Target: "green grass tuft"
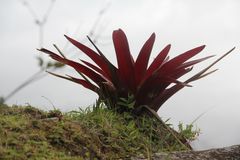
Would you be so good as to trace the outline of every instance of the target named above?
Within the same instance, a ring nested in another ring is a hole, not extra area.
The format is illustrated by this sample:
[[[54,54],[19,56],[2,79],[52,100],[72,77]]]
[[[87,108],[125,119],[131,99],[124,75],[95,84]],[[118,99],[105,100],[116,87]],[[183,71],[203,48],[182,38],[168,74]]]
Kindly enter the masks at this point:
[[[121,158],[125,159],[131,157],[141,154],[146,157],[150,157],[154,153],[162,151],[166,152],[184,150],[190,149],[187,143],[186,138],[191,140],[196,135],[191,126],[185,128],[180,125],[180,134],[168,127],[168,125],[159,123],[156,119],[145,116],[135,117],[128,113],[120,114],[105,108],[105,106],[100,104],[99,106],[91,107],[84,110],[74,111],[62,114],[59,110],[54,110],[47,112],[29,106],[23,107],[15,106],[9,107],[5,105],[0,105],[0,159],[13,160],[38,159],[45,160],[53,160],[57,159],[61,160],[102,159],[117,159]]]

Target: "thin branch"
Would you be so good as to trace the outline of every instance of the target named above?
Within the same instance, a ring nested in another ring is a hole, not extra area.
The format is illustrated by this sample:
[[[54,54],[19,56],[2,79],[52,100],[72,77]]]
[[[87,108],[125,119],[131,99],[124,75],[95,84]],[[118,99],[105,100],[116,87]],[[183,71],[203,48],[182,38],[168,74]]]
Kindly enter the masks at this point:
[[[46,24],[49,16],[52,10],[56,0],[51,0],[51,2],[47,10],[42,19],[43,20],[40,20],[36,13],[30,5],[26,0],[20,0],[22,3],[27,9],[33,18],[35,22],[35,23],[39,28],[39,45],[40,49],[43,45],[44,39],[44,27]],[[44,68],[42,68],[37,72],[35,73],[31,76],[28,79],[18,86],[6,96],[5,97],[1,97],[1,101],[4,102],[5,102],[11,98],[18,92],[25,87],[34,82],[35,82],[48,75],[44,72]],[[101,18],[109,7],[110,5],[110,3],[108,3],[105,7],[101,9],[98,15],[98,18],[96,19],[94,24],[89,32],[89,35],[91,35],[95,34],[96,30]],[[60,54],[62,53],[56,45],[53,46],[58,50]],[[52,71],[56,69],[55,67]],[[80,28],[79,26],[77,30]],[[84,74],[83,77],[84,79]],[[67,46],[66,44],[65,46]]]
[[[43,71],[41,68],[40,70],[31,76],[25,81],[20,85],[17,87],[5,97],[4,98],[4,102],[6,102],[8,100],[19,91],[31,83],[32,83],[40,78],[38,78],[39,76],[39,75],[43,73]]]
[[[48,17],[49,17],[55,3],[55,0],[51,0],[51,2],[43,17],[42,18],[42,19],[37,16],[36,12],[35,12],[27,1],[23,0],[22,3],[28,10],[30,14],[31,14],[34,19],[35,23],[39,28],[39,47],[40,49],[43,45],[44,39],[44,26],[46,25]]]
[[[46,23],[48,18],[49,17],[54,5],[55,1],[56,0],[51,0],[51,2],[46,12],[43,17],[42,22],[42,23]]]
[[[22,3],[27,9],[33,18],[35,22],[35,23],[39,22],[39,19],[36,13],[32,8],[27,1],[23,0],[22,1]]]
[[[109,8],[110,7],[110,3],[106,3],[108,4],[102,8],[99,12],[98,17],[95,21],[88,35],[89,36],[93,36],[98,26],[98,25],[100,22],[102,18],[106,12]]]

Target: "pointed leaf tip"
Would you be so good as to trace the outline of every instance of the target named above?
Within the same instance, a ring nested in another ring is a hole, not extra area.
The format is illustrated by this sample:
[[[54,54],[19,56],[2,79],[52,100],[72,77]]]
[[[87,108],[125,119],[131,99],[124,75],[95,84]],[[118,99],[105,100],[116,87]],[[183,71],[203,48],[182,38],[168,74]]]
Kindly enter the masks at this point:
[[[68,36],[64,34],[64,36],[67,40],[71,41],[72,40],[74,40]]]
[[[171,46],[171,44],[169,44],[163,49],[162,49],[155,59],[153,61],[147,70],[147,72],[145,78],[146,79],[159,69],[164,62],[167,58],[167,56],[170,50]]]
[[[74,41],[78,42],[76,40],[72,38],[67,35],[64,34],[64,37],[69,41],[72,43],[74,43]]]
[[[155,33],[152,33],[152,35],[150,37],[145,43],[140,51],[140,52],[136,60],[135,65],[135,69],[136,83],[139,84],[142,80],[146,72],[148,65],[149,59],[153,46],[153,45],[155,41]]]
[[[134,61],[132,56],[130,52],[128,41],[126,36],[124,32],[120,29],[119,30],[115,30],[112,35],[113,41],[114,46],[117,59],[118,66],[120,78],[125,86],[126,87],[131,88],[131,90],[134,90],[135,88],[135,82],[134,78],[133,78],[129,80],[128,77],[130,77],[134,75]]]
[[[162,73],[166,73],[166,72],[170,73],[172,71],[176,68],[183,64],[185,62],[199,53],[205,48],[205,45],[203,45],[198,47],[197,47],[189,50],[177,56],[169,61],[165,64],[164,65],[161,70]]]

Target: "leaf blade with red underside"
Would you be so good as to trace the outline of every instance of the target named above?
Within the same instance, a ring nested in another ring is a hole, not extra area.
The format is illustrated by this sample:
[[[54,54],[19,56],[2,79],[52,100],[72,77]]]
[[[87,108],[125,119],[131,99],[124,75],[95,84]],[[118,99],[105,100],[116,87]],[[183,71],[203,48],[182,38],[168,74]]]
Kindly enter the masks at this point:
[[[78,79],[70,76],[67,77],[60,75],[50,72],[47,71],[48,73],[57,77],[64,79],[69,80],[76,83],[80,84],[84,87],[88,89],[93,91],[94,92],[98,94],[98,92],[99,88],[94,85],[93,84],[86,81],[82,79]]]
[[[101,69],[94,65],[84,60],[81,60],[80,58],[81,63],[82,62],[89,67],[100,74],[101,75],[106,78],[107,76]]]
[[[210,55],[212,56],[209,56],[202,58],[194,60],[184,63],[177,68],[178,69],[182,68],[186,68],[194,65],[201,62],[213,57],[214,57],[214,55]]]
[[[111,72],[109,68],[107,63],[103,60],[103,58],[94,51],[88,47],[75,40],[71,38],[66,35],[64,35],[71,43],[79,49],[90,58],[104,71],[102,72],[105,72],[107,76],[106,79],[107,77],[110,81],[109,77],[111,77]]]
[[[151,104],[151,108],[152,108],[156,111],[171,97],[176,93],[183,88],[185,87],[181,85],[175,85],[168,89],[166,89],[166,91],[160,94]],[[207,73],[206,72],[217,63],[232,52],[235,48],[236,47],[234,47],[226,53],[216,60],[207,67],[202,70],[188,79],[183,83],[189,83],[195,81],[212,73],[216,71],[216,69]]]
[[[191,66],[193,65],[201,62],[214,56],[209,56],[207,57],[206,57],[198,59],[184,63],[178,67],[178,68],[173,71],[171,72],[173,73],[167,73],[169,74],[165,75],[167,77],[171,77],[177,81],[175,82],[179,82],[176,80],[192,70],[192,67]],[[159,74],[158,72],[156,75],[157,77],[157,75],[161,77],[162,75],[164,78],[164,75]],[[184,83],[184,82],[182,83],[186,85],[184,86],[191,86]],[[153,82],[153,84],[156,83],[157,82]],[[152,85],[152,84],[148,84],[148,85]]]
[[[162,66],[159,72],[163,73],[162,74],[171,72],[173,70],[178,67],[189,59],[201,52],[205,47],[205,45],[201,45],[203,46],[200,46],[185,52],[174,58],[170,60]]]
[[[53,52],[50,51],[46,49],[43,48],[38,51],[41,51],[47,54],[52,58],[55,60],[67,65],[71,66],[72,67],[78,72],[82,73],[88,77],[97,84],[100,85],[102,84],[100,83],[107,81],[105,80],[104,79],[104,78],[89,68],[79,63],[75,62],[71,60],[69,60],[58,55]]]
[[[151,53],[152,49],[155,39],[155,33],[153,33],[150,37],[145,43],[142,48],[136,60],[134,68],[135,68],[136,85],[138,86],[139,82],[140,83],[144,76],[146,72],[148,65],[149,58]]]
[[[147,70],[146,73],[144,80],[148,79],[162,64],[167,57],[168,54],[171,47],[170,43],[169,45],[166,46],[158,55],[151,64]]]
[[[113,41],[117,59],[119,75],[121,77],[119,77],[125,87],[129,89],[129,91],[133,92],[134,93],[136,89],[135,80],[134,75],[134,62],[132,56],[130,52],[128,43],[127,38],[124,32],[120,29],[114,31],[112,37],[113,35]],[[129,77],[133,77],[131,78],[129,80]]]
[[[117,73],[117,69],[104,55],[98,47],[94,43],[88,35],[87,37],[88,39],[94,47],[105,62],[107,65],[109,69],[110,73],[109,73],[112,84],[116,87],[119,86],[119,82]]]
[[[186,86],[191,87],[191,86],[184,82],[181,82],[177,80],[179,78],[192,70],[192,67],[188,67],[190,68],[180,68],[171,73],[172,74],[166,75],[167,76],[155,74],[148,78],[145,82],[141,87],[136,97],[137,97],[137,104],[142,105],[149,105],[152,100],[147,97],[146,94],[154,91],[156,96],[157,96],[167,88],[171,83],[180,84],[183,86]]]

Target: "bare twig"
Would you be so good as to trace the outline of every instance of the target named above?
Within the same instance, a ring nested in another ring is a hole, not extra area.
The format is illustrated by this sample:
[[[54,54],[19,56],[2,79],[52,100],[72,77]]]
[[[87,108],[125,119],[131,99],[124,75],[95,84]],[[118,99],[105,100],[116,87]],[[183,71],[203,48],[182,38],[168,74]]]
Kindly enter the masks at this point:
[[[20,0],[21,2],[27,9],[33,18],[35,23],[39,28],[39,45],[40,49],[43,45],[44,39],[44,27],[46,24],[49,16],[54,6],[55,2],[55,0],[51,0],[51,2],[47,10],[41,20],[40,18],[39,18],[34,10],[28,2],[29,1],[24,0]],[[22,89],[34,82],[35,82],[43,78],[47,75],[45,72],[46,67],[40,66],[42,68],[37,72],[35,73],[31,76],[25,81],[18,86],[6,96],[4,97],[0,97],[0,104],[5,102],[11,98]],[[88,35],[95,35],[96,31],[97,28],[100,23],[101,19],[108,9],[110,5],[110,3],[109,3],[101,9],[98,14],[98,16],[95,21],[91,29],[89,30]],[[59,48],[56,47],[56,44],[55,47],[58,51],[58,52],[62,53]],[[99,37],[99,33],[98,36],[96,36],[95,40],[96,42]],[[54,68],[50,70],[51,72],[57,69],[58,68]],[[64,50],[66,49],[68,42],[67,42],[64,48]],[[79,27],[78,27],[76,32],[81,28]]]
[[[41,48],[43,46],[44,38],[44,26],[46,25],[48,18],[49,17],[55,3],[55,0],[51,0],[51,2],[47,10],[42,18],[39,18],[36,13],[31,6],[26,0],[22,0],[22,3],[27,9],[33,18],[35,22],[35,23],[39,28],[39,47]]]
[[[5,97],[2,99],[4,99],[3,102],[5,102],[9,99],[19,91],[28,85],[32,83],[40,78],[39,76],[43,73],[43,70],[42,69],[40,70],[31,76],[25,81],[20,85],[17,87]]]

